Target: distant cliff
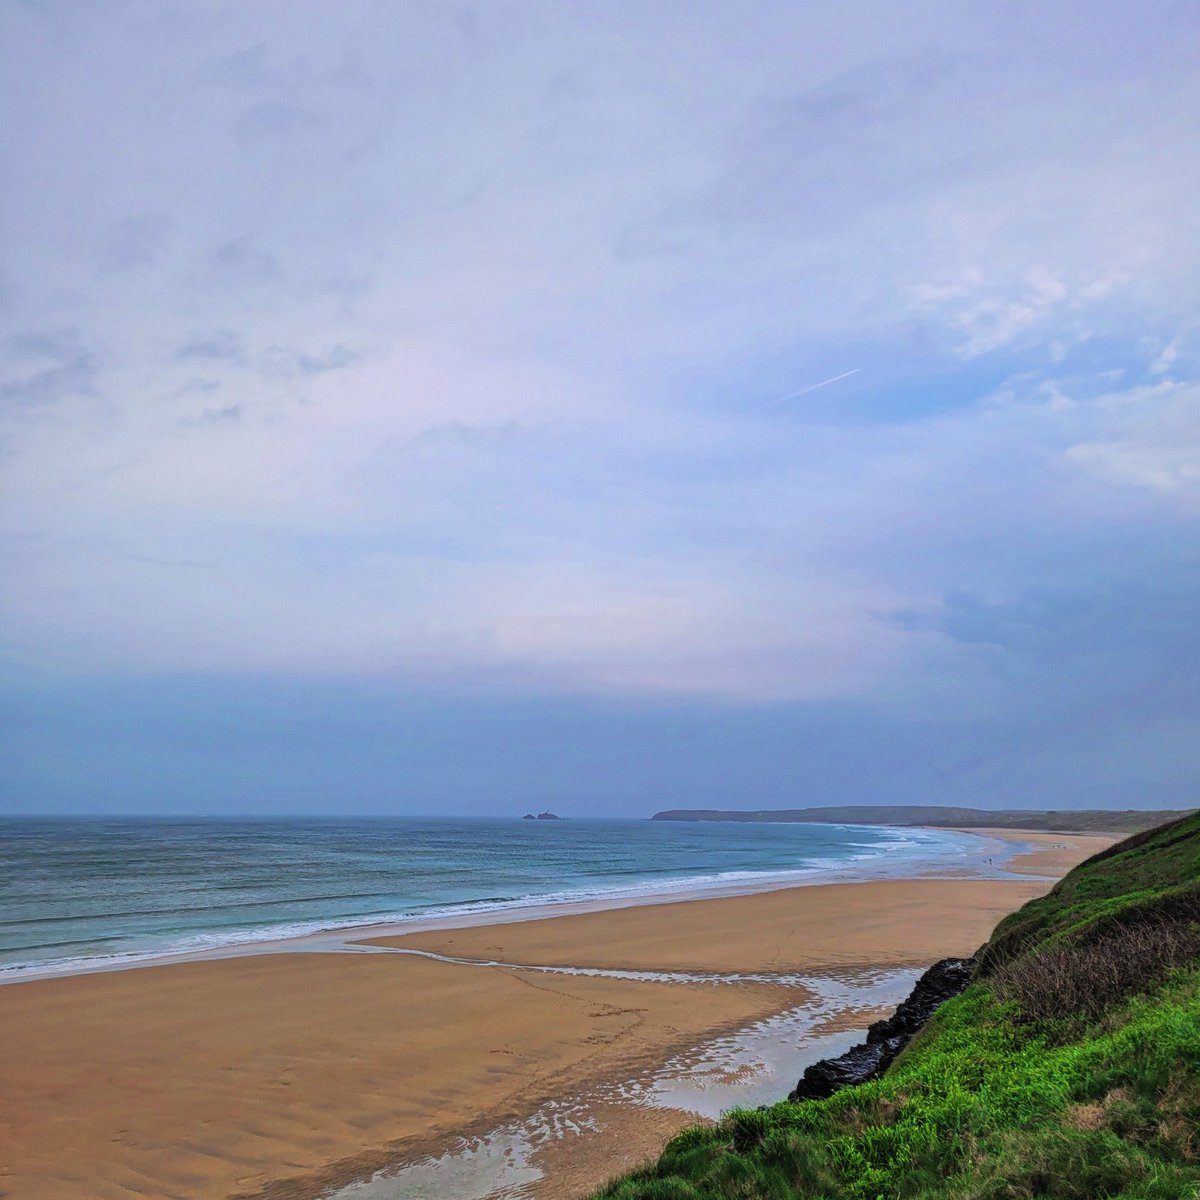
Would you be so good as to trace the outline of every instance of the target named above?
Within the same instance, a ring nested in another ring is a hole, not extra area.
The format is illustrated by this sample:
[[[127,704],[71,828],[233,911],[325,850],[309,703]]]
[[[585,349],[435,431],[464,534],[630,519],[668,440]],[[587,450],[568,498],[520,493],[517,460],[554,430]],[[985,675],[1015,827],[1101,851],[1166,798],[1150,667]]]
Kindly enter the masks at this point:
[[[658,812],[650,819],[658,821],[718,821],[814,823],[1021,829],[1055,832],[1137,832],[1177,819],[1192,810],[987,810],[941,806],[843,806],[776,810],[741,810],[675,809]]]

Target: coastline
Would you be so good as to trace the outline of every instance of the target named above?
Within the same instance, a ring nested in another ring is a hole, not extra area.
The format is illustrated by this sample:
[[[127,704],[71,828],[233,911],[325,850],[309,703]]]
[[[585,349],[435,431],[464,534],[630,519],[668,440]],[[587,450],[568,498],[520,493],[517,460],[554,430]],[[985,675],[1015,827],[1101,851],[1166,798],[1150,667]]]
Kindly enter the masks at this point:
[[[1037,831],[1019,831],[982,827],[970,832],[1027,848],[1013,852],[1005,864],[1006,870],[1012,874],[1057,880],[1085,858],[1121,840],[1125,834],[1068,834]],[[1087,850],[1082,859],[1078,856],[1081,850]]]
[[[1023,831],[897,827],[897,835],[910,828],[943,840],[950,834],[967,840],[958,846],[943,841],[929,860],[892,865],[888,851],[862,854],[838,867],[812,866],[788,870],[725,873],[722,877],[695,877],[633,884],[626,888],[578,896],[532,897],[503,902],[479,902],[377,920],[335,920],[281,933],[269,930],[233,930],[214,936],[213,944],[91,955],[67,960],[0,965],[0,986],[34,980],[267,954],[339,950],[357,941],[433,931],[513,923],[619,909],[761,893],[793,888],[884,879],[948,877],[1010,878],[1027,872],[1007,869],[1007,863],[1020,857],[1015,848],[1037,846],[1038,833],[1026,838]],[[899,837],[897,847],[905,846],[904,836]],[[993,868],[993,858],[1004,864]],[[864,827],[877,834],[877,827]]]
[[[973,950],[1003,915],[1049,887],[1048,880],[1114,839],[1050,834],[1047,841],[1005,830],[1007,841],[1034,848],[1018,866],[1032,875],[998,880],[942,878],[806,885],[727,897],[663,901],[583,913],[507,914],[508,920],[339,938],[343,948],[302,944],[202,960],[22,981],[0,989],[0,1015],[13,1047],[0,1070],[0,1191],[14,1200],[108,1200],[140,1194],[211,1200],[235,1196],[306,1197],[388,1166],[434,1154],[574,1094],[653,1075],[668,1060],[811,1003],[814,994],[798,976],[922,966],[938,957]],[[662,1107],[651,1112],[619,1103],[595,1109],[600,1127],[582,1138],[549,1140],[538,1150],[537,1169],[551,1168],[556,1188],[588,1187],[694,1119],[694,1109]],[[661,978],[671,971],[727,977],[706,980]],[[471,960],[465,963],[389,951],[388,947]],[[840,1020],[831,1010],[820,1028],[825,1033]],[[839,1018],[865,1023],[860,1009]]]

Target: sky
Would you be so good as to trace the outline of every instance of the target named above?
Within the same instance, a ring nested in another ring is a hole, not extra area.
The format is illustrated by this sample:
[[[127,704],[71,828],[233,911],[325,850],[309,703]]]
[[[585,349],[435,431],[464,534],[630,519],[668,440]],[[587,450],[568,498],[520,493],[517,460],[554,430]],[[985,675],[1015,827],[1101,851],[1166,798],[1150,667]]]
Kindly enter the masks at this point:
[[[1200,13],[1193,2],[623,2],[13,0],[0,20],[0,812],[503,814],[547,805],[568,816],[644,816],[660,808],[947,802],[997,808],[1189,807],[1200,798]]]

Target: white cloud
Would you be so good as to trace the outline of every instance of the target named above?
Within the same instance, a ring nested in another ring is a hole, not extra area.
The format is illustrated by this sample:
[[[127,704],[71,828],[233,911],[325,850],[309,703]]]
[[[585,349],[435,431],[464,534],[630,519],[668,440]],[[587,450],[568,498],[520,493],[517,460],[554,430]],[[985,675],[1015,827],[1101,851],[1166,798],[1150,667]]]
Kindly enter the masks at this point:
[[[1178,348],[1176,340],[1172,340],[1157,354],[1150,367],[1151,373],[1157,375],[1166,374],[1178,357]]]
[[[1132,484],[1163,497],[1193,494],[1194,392],[1146,390],[1124,407],[1088,400],[1072,371],[1096,381],[1112,362],[1075,364],[1081,346],[1168,331],[1153,371],[1186,374],[1169,341],[1197,304],[1195,140],[1178,136],[1197,89],[1187,56],[1136,16],[1079,9],[1045,17],[1037,35],[988,8],[759,5],[735,18],[727,8],[607,10],[557,4],[385,8],[348,3],[295,20],[287,6],[243,4],[7,11],[0,46],[15,112],[3,134],[5,227],[19,229],[6,274],[8,406],[0,416],[11,590],[3,610],[14,652],[109,669],[505,672],[552,687],[814,697],[860,691],[912,664],[913,641],[886,618],[953,583],[1034,571],[1015,544],[1062,532],[1089,503],[1107,520]],[[758,405],[851,363],[864,363],[852,390],[827,388],[765,414]],[[980,403],[979,359],[1025,373],[1008,404]],[[929,413],[911,395],[958,369],[959,392]],[[1055,363],[1034,380],[1024,356],[1045,343]]]
[[[1200,501],[1200,386],[1160,384],[1105,397],[1094,403],[1099,426],[1093,437],[1070,446],[1064,454],[1071,463],[1104,481],[1144,489],[1193,505]]]

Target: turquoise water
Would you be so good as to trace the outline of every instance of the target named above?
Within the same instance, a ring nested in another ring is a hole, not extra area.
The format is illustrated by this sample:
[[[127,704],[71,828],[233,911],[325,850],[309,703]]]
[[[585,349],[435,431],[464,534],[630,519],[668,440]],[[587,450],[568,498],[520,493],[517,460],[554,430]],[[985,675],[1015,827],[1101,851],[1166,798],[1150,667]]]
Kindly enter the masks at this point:
[[[803,825],[590,820],[539,822],[505,819],[260,820],[31,819],[0,819],[0,977],[130,962],[170,953],[206,950],[350,926],[464,915],[580,901],[632,901],[675,894],[746,890],[776,884],[904,876],[941,868],[985,871],[996,845],[971,835],[939,830]]]

